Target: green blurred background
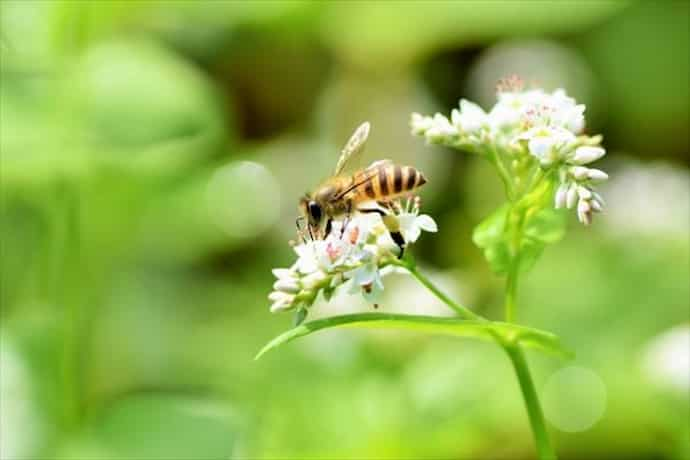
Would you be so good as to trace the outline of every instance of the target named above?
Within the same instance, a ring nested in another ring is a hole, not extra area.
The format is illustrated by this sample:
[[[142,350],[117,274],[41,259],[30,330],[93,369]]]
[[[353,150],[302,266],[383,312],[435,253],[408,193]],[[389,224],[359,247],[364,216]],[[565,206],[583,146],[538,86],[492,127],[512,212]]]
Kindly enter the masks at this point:
[[[690,280],[688,136],[688,2],[454,2],[14,1],[0,1],[0,100],[1,198],[0,455],[2,459],[81,459],[372,458],[532,459],[534,448],[520,394],[507,358],[492,344],[398,332],[329,331],[315,335],[253,362],[257,349],[292,323],[291,315],[270,315],[266,298],[273,280],[270,269],[291,264],[297,198],[332,170],[340,147],[361,120],[372,121],[367,158],[390,158],[420,167],[430,181],[422,192],[425,210],[437,219],[441,233],[425,236],[413,251],[423,268],[454,296],[489,317],[500,318],[503,281],[491,273],[470,238],[472,228],[501,201],[501,187],[483,160],[437,147],[428,147],[408,133],[409,112],[449,112],[461,96],[491,106],[497,79],[513,73],[548,89],[563,87],[587,106],[588,133],[603,133],[609,154],[601,164],[613,178],[602,189],[609,209],[586,231],[572,217],[567,240],[549,249],[521,287],[519,321],[556,332],[577,354],[575,369],[590,377],[579,384],[551,378],[566,363],[529,354],[561,459],[690,459],[689,426]],[[451,314],[408,279],[395,275],[387,282],[382,311]],[[353,298],[337,297],[331,304],[314,306],[313,316],[369,310]]]

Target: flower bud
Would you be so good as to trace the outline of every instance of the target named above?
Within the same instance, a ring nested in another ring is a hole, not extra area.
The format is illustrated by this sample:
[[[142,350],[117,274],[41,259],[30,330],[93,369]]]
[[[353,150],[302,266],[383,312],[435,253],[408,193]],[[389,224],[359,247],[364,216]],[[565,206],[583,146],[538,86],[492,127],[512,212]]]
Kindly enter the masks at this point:
[[[457,109],[453,109],[451,112],[451,121],[454,126],[459,129],[460,129],[461,125],[461,120],[460,111]]]
[[[594,199],[590,201],[590,204],[594,212],[601,212],[604,210],[600,202],[595,199]]]
[[[591,209],[589,201],[581,199],[578,204],[577,212],[579,221],[585,225],[589,225],[591,222]]]
[[[290,298],[295,297],[291,295],[281,291],[273,291],[268,295],[268,299],[273,302],[275,302],[286,299],[286,298]]]
[[[289,310],[292,306],[292,299],[283,298],[276,301],[271,305],[270,310],[273,313],[285,310]]]
[[[277,291],[281,291],[287,293],[295,293],[299,291],[300,287],[298,283],[294,280],[289,278],[283,278],[278,280],[274,283],[273,288]]]
[[[555,196],[555,208],[558,209],[562,208],[566,206],[567,197],[567,193],[570,185],[566,183],[562,183],[557,190]]]
[[[324,272],[320,271],[315,272],[308,275],[302,279],[302,284],[306,290],[307,289],[312,290],[317,286],[324,280],[328,277]]]
[[[413,135],[423,135],[433,124],[431,117],[423,116],[418,113],[413,113],[411,116],[410,126]]]
[[[598,182],[606,181],[608,179],[608,175],[603,171],[596,169],[589,169],[588,174],[588,178],[593,181]]]
[[[595,191],[592,191],[592,192],[594,199],[600,203],[602,207],[607,205],[605,201],[601,195]]]
[[[570,173],[575,179],[579,181],[583,180],[588,179],[589,175],[589,169],[585,167],[579,166],[575,166],[568,169]]]
[[[570,209],[575,205],[577,198],[577,186],[574,182],[573,184],[571,184],[567,192],[566,197],[566,206],[569,210]]]
[[[578,186],[577,189],[578,196],[579,196],[581,200],[590,200],[592,197],[592,192],[587,188],[582,186]]]
[[[600,147],[592,146],[582,146],[577,148],[571,162],[577,165],[584,165],[592,162],[597,160],[605,155],[605,149]]]
[[[295,275],[295,274],[292,270],[283,268],[277,268],[272,270],[273,275],[277,278],[281,279],[282,278],[293,277],[294,279]]]

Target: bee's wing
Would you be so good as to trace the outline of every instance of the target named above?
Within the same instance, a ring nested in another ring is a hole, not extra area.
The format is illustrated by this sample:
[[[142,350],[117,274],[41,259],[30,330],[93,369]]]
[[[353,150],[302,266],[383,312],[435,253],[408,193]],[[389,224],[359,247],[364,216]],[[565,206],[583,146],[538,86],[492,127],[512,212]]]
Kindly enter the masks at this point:
[[[381,167],[389,165],[393,163],[393,161],[389,159],[381,159],[383,160],[378,160],[371,163],[365,170],[368,171],[372,171],[377,170]]]
[[[370,122],[364,122],[356,129],[342,150],[333,175],[336,176],[341,174],[347,165],[353,163],[351,160],[363,152],[364,145],[368,137],[370,126]]]

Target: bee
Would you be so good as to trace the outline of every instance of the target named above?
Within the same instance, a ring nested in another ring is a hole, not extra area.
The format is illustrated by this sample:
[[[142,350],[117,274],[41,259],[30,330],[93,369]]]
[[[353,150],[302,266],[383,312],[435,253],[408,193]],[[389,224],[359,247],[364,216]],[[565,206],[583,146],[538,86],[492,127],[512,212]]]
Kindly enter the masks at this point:
[[[383,216],[390,207],[391,200],[419,188],[427,182],[424,175],[414,167],[397,165],[390,160],[377,160],[367,167],[350,173],[345,172],[348,166],[355,162],[351,161],[362,152],[370,130],[370,124],[366,122],[358,127],[343,148],[332,176],[325,180],[311,193],[306,194],[299,202],[301,214],[296,223],[299,233],[304,234],[299,222],[306,221],[310,238],[324,238],[331,233],[333,219],[345,219],[341,229],[345,227],[347,220],[353,211],[364,212],[376,212]],[[402,251],[405,244],[401,234],[396,229],[389,226],[391,236]],[[389,225],[390,219],[383,219]]]

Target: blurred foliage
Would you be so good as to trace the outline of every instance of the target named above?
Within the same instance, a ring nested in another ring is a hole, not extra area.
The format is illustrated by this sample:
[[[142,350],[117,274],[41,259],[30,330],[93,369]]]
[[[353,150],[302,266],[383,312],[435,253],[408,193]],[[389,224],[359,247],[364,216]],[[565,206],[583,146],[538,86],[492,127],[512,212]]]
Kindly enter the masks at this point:
[[[588,431],[568,434],[551,427],[563,459],[688,459],[688,391],[659,385],[641,358],[657,335],[690,321],[690,251],[688,239],[688,2],[521,2],[97,1],[4,1],[0,3],[0,206],[1,262],[0,457],[14,458],[530,458],[534,455],[524,410],[506,359],[493,346],[460,339],[423,337],[412,332],[324,332],[254,363],[253,356],[269,338],[288,328],[292,319],[267,313],[272,267],[289,263],[297,197],[331,170],[342,141],[362,118],[373,121],[369,158],[388,157],[420,167],[431,181],[422,193],[426,211],[436,216],[441,232],[421,243],[416,258],[458,285],[458,295],[486,314],[498,318],[502,280],[488,270],[470,232],[498,204],[502,189],[479,160],[422,145],[406,133],[410,111],[446,110],[462,96],[488,102],[496,78],[516,71],[548,87],[563,85],[588,105],[589,131],[604,133],[609,156],[611,210],[592,229],[572,231],[565,240],[548,247],[521,291],[519,322],[555,332],[577,353],[577,362],[603,378],[608,396],[604,417]],[[382,309],[426,311],[402,284],[386,293],[411,305],[382,305]],[[534,356],[538,387],[560,364]],[[651,176],[643,183],[628,171],[637,156]],[[317,307],[323,315],[347,312],[343,301]]]

